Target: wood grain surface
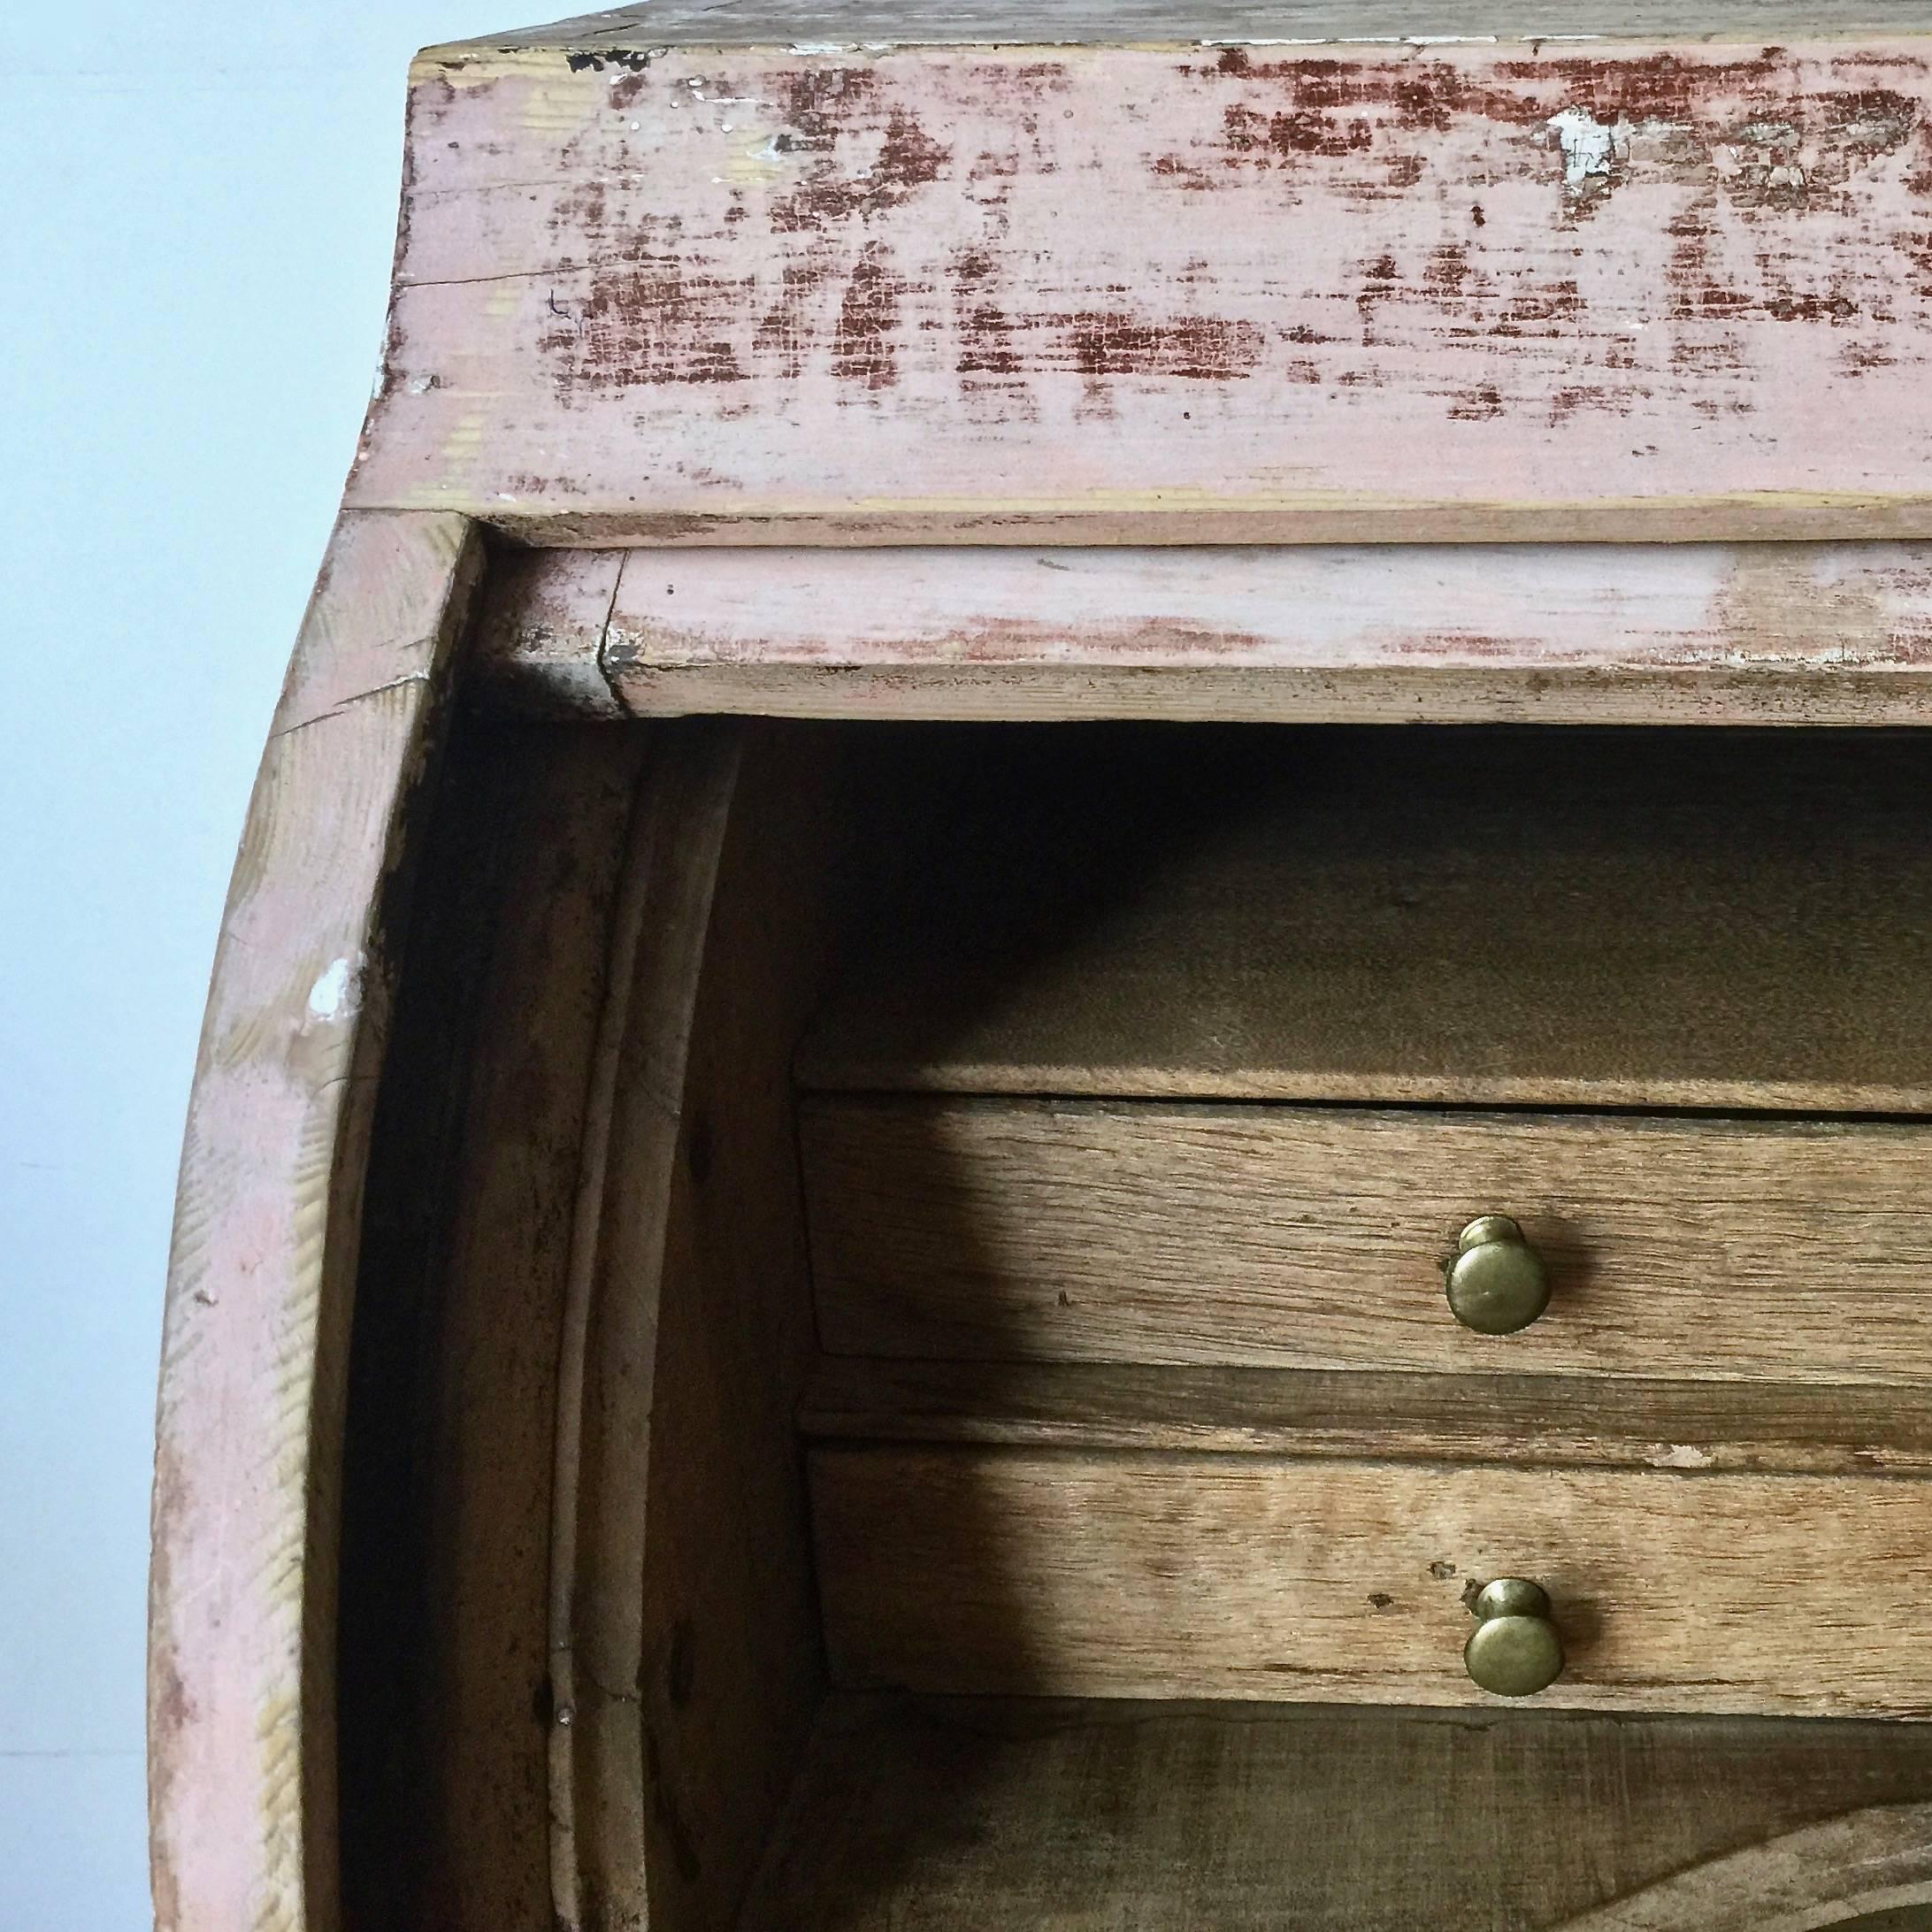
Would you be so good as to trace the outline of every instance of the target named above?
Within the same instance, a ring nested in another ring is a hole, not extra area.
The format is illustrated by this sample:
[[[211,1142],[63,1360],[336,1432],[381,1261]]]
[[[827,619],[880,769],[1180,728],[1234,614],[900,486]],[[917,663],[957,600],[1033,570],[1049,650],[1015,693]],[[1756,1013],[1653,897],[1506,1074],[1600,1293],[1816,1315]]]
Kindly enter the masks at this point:
[[[653,1462],[663,1446],[652,1431],[661,1304],[670,1264],[666,1238],[692,1027],[720,853],[736,778],[737,736],[696,727],[663,734],[648,765],[631,818],[612,931],[605,1000],[591,1061],[560,1340],[549,1573],[551,1870],[556,1920],[572,1929],[604,1918],[647,1923],[653,1811],[638,1690],[646,1669],[642,1578],[650,1529],[646,1506]]]
[[[609,618],[625,552],[573,551],[509,553],[495,559],[486,586],[473,654],[476,668],[493,701],[510,709],[541,715],[612,718],[628,715],[611,689],[596,648],[584,648],[586,635],[601,636]]]
[[[1850,1932],[1924,1932],[1932,1922],[1932,1804],[1919,1802],[1874,1806],[1781,1835],[1668,1878],[1572,1921],[1563,1932],[1810,1932],[1827,1925]]]
[[[982,1932],[1050,1926],[1061,1932],[1540,1932],[1603,1907],[1591,1932],[1798,1932],[1842,1920],[1750,1915],[1767,1898],[1767,1852],[1801,1854],[1813,1907],[1836,1898],[1849,1913],[1883,1852],[1888,1876],[1900,1868],[1903,1835],[1932,1785],[1932,1733],[1922,1727],[1865,1723],[1217,1705],[840,1698],[829,1701],[786,1820],[756,1884],[745,1932]],[[1686,1902],[1696,1885],[1702,1906],[1669,1918],[1655,1909],[1674,1890]]]
[[[819,1447],[811,1457],[814,1521],[830,1667],[838,1685],[950,1693],[1226,1698],[1493,1706],[1463,1672],[1467,1590],[1504,1575],[1533,1577],[1549,1591],[1569,1661],[1540,1705],[1604,1710],[1932,1717],[1926,1646],[1932,1638],[1932,1493],[1921,1481],[1426,1466],[1225,1456]]]
[[[563,38],[433,51],[413,71],[401,238],[385,364],[348,499],[356,507],[456,509],[541,543],[1683,540],[1932,535],[1927,219],[1932,203],[1932,57],[1915,7],[1863,39],[1831,34],[1869,13],[1637,16],[1652,38],[1319,46],[1340,15],[1197,27],[1182,44],[1103,44],[1162,30],[1087,13],[1030,20],[1013,38],[1083,45],[851,46],[791,15],[686,15],[685,31],[630,20],[579,47]]]
[[[1932,553],[1919,544],[894,548],[855,558],[811,548],[520,553],[494,574],[485,670],[510,701],[531,707],[649,716],[715,712],[921,718],[1147,717],[1253,721],[1913,724],[1925,715],[1924,673],[1932,658]]]
[[[1932,1106],[1932,846],[1923,835],[1932,761],[1923,735],[1588,731],[1185,731],[1123,726],[925,730],[881,745],[884,771],[868,809],[893,828],[859,907],[850,973],[801,1052],[801,1076],[811,1085],[1014,1093],[1920,1112]]]
[[[1932,1401],[1892,1387],[1714,1383],[1478,1372],[1437,1374],[1184,1367],[1081,1362],[940,1361],[827,1356],[819,1362],[800,1403],[799,1425],[809,1438],[845,1443],[921,1443],[1094,1450],[1217,1451],[1306,1457],[1782,1473],[1918,1476],[1932,1475]]]
[[[1931,1127],[1890,1124],[1037,1101],[853,1100],[812,1101],[801,1119],[821,1333],[833,1353],[1732,1378],[1919,1383],[1932,1374]],[[1552,1287],[1548,1311],[1516,1335],[1484,1337],[1457,1324],[1445,1298],[1443,1267],[1466,1223],[1490,1212],[1514,1216],[1544,1259]]]
[[[548,1579],[558,1350],[591,1046],[603,992],[611,906],[644,733],[523,724],[465,708],[454,726],[418,868],[421,901],[400,987],[372,1140],[345,1425],[338,1678],[344,1923],[363,1928],[424,1925],[552,1932],[548,1775],[550,1691]]]
[[[334,1729],[337,1510],[344,1392],[365,1164],[391,986],[408,901],[392,876],[410,848],[410,810],[447,690],[446,672],[483,559],[472,530],[461,517],[348,513],[337,525],[301,631],[258,774],[224,916],[182,1152],[162,1347],[150,1579],[149,1712],[153,1890],[160,1932],[234,1927],[334,1932],[338,1898]]]
[[[644,1736],[651,1932],[709,1932],[733,1925],[748,1881],[794,1775],[824,1682],[801,1459],[793,1419],[814,1338],[787,1055],[822,980],[827,866],[844,823],[830,801],[829,734],[794,727],[747,727],[717,875],[679,1115],[678,1155],[670,1177],[655,1383],[648,1411],[630,1418],[652,1436],[641,1591],[642,1656],[632,1721]]]

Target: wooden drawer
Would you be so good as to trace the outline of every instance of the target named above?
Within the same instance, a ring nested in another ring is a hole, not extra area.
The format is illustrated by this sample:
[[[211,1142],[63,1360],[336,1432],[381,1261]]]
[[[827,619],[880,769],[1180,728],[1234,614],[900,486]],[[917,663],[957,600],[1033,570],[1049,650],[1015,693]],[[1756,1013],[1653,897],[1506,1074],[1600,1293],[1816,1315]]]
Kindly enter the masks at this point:
[[[937,1691],[1463,1704],[1489,1702],[1463,1672],[1469,1588],[1505,1574],[1535,1578],[1549,1591],[1568,1661],[1539,1703],[1606,1709],[1932,1715],[1924,1661],[1932,1641],[1932,1515],[1923,1482],[1311,1461],[1271,1457],[965,1452],[899,1448],[820,1448],[812,1458],[812,1492],[829,1656],[839,1682]]]
[[[813,1100],[803,1110],[803,1144],[821,1332],[832,1352],[887,1356],[1511,1371],[1813,1381],[1920,1381],[1932,1372],[1932,1141],[1917,1124],[842,1096]],[[1491,1211],[1514,1215],[1545,1260],[1553,1290],[1546,1313],[1514,1336],[1473,1334],[1451,1317],[1441,1267],[1464,1223]]]

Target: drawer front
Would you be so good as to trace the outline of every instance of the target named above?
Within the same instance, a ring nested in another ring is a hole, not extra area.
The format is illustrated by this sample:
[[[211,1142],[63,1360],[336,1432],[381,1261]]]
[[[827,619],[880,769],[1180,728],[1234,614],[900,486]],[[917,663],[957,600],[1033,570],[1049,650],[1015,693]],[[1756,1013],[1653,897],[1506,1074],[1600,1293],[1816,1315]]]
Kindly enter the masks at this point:
[[[828,1652],[836,1682],[936,1692],[1498,1704],[1467,1677],[1462,1648],[1476,1622],[1465,1594],[1501,1576],[1528,1577],[1546,1590],[1568,1657],[1562,1675],[1534,1704],[1606,1709],[1932,1716],[1932,1485],[1917,1481],[1537,1470],[1207,1456],[823,1448],[812,1456],[813,1507]]]
[[[1917,1382],[1932,1371],[1932,1146],[1920,1125],[996,1100],[821,1098],[807,1101],[801,1123],[821,1335],[833,1353],[939,1358],[1537,1372],[1799,1381]],[[1465,1223],[1490,1213],[1514,1216],[1545,1264],[1552,1296],[1539,1320],[1506,1337],[1471,1332],[1451,1315],[1442,1269]]]

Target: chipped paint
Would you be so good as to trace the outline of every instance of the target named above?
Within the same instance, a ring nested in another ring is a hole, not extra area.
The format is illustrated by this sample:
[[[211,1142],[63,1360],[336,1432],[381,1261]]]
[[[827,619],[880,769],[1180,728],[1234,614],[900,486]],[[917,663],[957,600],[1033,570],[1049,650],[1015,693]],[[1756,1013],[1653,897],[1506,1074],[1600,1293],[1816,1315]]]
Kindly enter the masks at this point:
[[[616,119],[612,74],[504,73],[494,96],[424,86],[411,136],[416,175],[387,382],[354,487],[381,502],[541,504],[568,492],[573,512],[642,519],[844,515],[1033,517],[1043,502],[1077,518],[1260,506],[1270,518],[1381,511],[1429,498],[1486,507],[1722,502],[1714,533],[1767,534],[1764,513],[1817,525],[1826,505],[1928,499],[1932,464],[1932,71],[1922,46],[1532,47],[1461,41],[1375,50],[1271,46],[1066,51],[668,53],[616,84],[636,88]],[[1437,440],[1426,473],[1405,458],[1418,433]],[[406,373],[432,367],[440,389],[412,395]],[[477,449],[461,432],[465,413],[487,425]]]
[[[316,979],[308,994],[306,1010],[310,1020],[324,1023],[340,1022],[352,1006],[360,970],[356,962],[348,957],[340,957],[332,962]]]
[[[1619,146],[1628,154],[1629,133],[1627,123],[1621,129],[1598,121],[1587,109],[1567,108],[1545,123],[1558,139],[1562,153],[1565,188],[1580,192],[1592,178],[1610,175]]]
[[[1690,1445],[1659,1444],[1645,1451],[1644,1460],[1652,1468],[1694,1470],[1706,1469],[1715,1467],[1718,1458],[1707,1450]]]

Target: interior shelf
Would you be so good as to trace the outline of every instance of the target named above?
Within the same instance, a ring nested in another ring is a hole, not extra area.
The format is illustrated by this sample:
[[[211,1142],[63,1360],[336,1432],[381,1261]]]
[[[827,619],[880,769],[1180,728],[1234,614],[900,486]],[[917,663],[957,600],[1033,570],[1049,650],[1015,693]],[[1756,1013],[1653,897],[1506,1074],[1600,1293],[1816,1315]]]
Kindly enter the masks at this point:
[[[1100,1452],[1211,1452],[1316,1459],[1375,1457],[1537,1467],[1646,1468],[1771,1474],[1932,1475],[1932,1407],[1898,1387],[1677,1381],[1516,1373],[1424,1373],[1076,1362],[957,1361],[822,1356],[807,1384],[798,1414],[807,1439]]]
[[[923,735],[915,763],[881,760],[870,822],[893,824],[893,859],[856,895],[869,919],[852,979],[801,1047],[800,1077],[819,1088],[1280,1100],[1920,1112],[1932,1107],[1932,954],[1931,747],[1921,734],[1606,730],[1223,731],[1212,738],[1154,727]]]

